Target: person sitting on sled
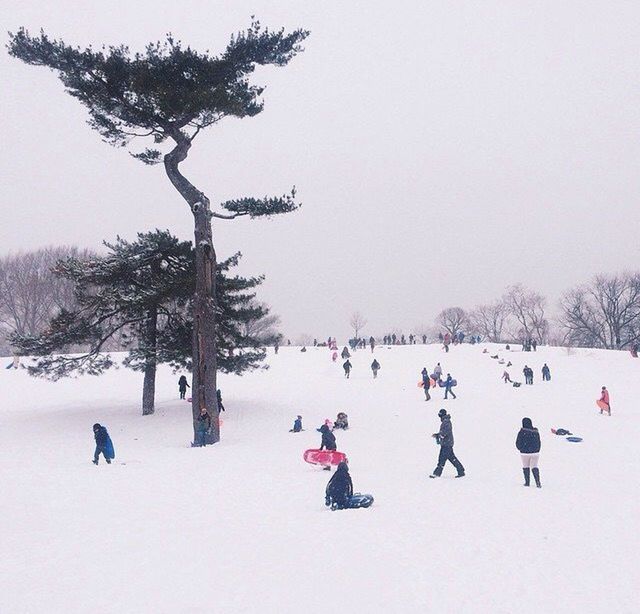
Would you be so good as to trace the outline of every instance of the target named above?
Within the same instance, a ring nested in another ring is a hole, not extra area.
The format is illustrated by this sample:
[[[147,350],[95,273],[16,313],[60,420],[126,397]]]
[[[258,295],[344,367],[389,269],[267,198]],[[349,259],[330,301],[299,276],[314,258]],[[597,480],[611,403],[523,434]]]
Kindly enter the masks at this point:
[[[353,494],[353,484],[348,470],[348,466],[346,462],[342,460],[339,464],[334,474],[329,481],[326,488],[325,505],[330,506],[334,509],[344,509],[348,507],[350,499]]]
[[[333,430],[338,429],[347,430],[349,427],[348,418],[347,413],[341,412],[337,414],[336,422],[335,420]]]

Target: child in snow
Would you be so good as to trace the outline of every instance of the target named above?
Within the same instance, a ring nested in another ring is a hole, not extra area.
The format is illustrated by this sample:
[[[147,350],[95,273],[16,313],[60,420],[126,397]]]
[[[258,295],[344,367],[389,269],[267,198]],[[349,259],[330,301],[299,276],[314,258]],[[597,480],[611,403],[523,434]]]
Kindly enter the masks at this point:
[[[433,373],[435,377],[435,378],[438,382],[441,380],[442,374],[442,368],[439,362],[438,362],[435,368]]]
[[[93,425],[93,430],[96,446],[93,462],[97,466],[99,462],[99,455],[102,453],[108,465],[111,463],[111,455],[109,449],[112,446],[109,435],[106,428],[98,423]]]
[[[538,466],[539,454],[541,446],[540,438],[538,430],[532,426],[532,422],[530,418],[523,418],[522,423],[522,427],[519,432],[516,441],[516,448],[520,451],[523,467],[523,472],[525,481],[524,485],[528,487],[530,484],[530,474],[532,471],[537,488],[541,488],[540,476]]]
[[[337,414],[336,420],[333,427],[334,429],[338,429],[346,430],[349,428],[348,417],[346,413],[342,412]]]
[[[600,414],[603,414],[603,411],[607,411],[608,415],[611,416],[610,398],[608,391],[605,386],[602,386],[602,392],[599,401],[606,406],[600,408]]]
[[[187,379],[183,374],[179,379],[178,383],[179,389],[180,399],[185,399],[186,389],[190,387],[187,381]]]
[[[508,371],[505,370],[503,373],[502,379],[503,379],[505,383],[512,383],[512,381],[508,372]]]
[[[350,373],[352,366],[352,365],[348,359],[343,364],[343,368],[345,373],[345,377],[348,378],[350,377]]]
[[[350,358],[350,353],[347,347],[345,346],[342,351],[341,354],[342,359],[346,359]]]
[[[211,425],[211,417],[206,408],[202,407],[200,411],[200,414],[197,419],[196,432],[196,439],[194,443],[195,447],[201,447],[206,445],[206,437],[210,429]]]
[[[353,494],[353,486],[351,478],[349,474],[347,463],[343,461],[338,465],[335,473],[327,484],[325,496],[325,505],[330,506],[334,509],[344,509],[348,507],[350,499]]]
[[[295,421],[294,420],[293,428],[288,432],[293,432],[295,433],[300,432],[303,430],[302,425],[302,416],[298,415]]]
[[[321,444],[319,449],[321,450],[325,449],[334,451],[338,449],[337,448],[336,439],[331,430],[327,424],[323,424],[318,430],[322,435]]]
[[[429,401],[431,397],[429,392],[431,384],[431,379],[425,366],[421,372],[423,388],[425,395],[425,401]]]
[[[371,371],[372,369],[374,379],[377,378],[377,373],[380,368],[381,368],[379,363],[375,358],[371,364]]]

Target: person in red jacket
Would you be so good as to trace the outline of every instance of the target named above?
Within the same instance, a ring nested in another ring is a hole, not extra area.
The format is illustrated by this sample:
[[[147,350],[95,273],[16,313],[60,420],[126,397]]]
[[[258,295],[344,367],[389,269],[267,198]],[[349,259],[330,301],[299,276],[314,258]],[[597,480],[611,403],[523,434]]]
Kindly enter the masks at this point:
[[[602,386],[602,391],[601,398],[598,400],[603,403],[606,407],[600,407],[600,413],[603,414],[603,411],[607,411],[608,415],[611,416],[611,412],[610,401],[609,393],[605,386]]]

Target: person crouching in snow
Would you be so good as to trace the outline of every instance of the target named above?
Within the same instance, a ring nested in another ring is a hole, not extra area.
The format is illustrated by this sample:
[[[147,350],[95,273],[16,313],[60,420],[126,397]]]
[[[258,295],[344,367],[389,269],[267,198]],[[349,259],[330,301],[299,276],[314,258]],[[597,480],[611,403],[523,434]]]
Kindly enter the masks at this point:
[[[333,430],[338,429],[347,430],[349,427],[348,418],[347,413],[341,412],[337,414],[336,422],[335,420]]]
[[[609,393],[605,386],[602,386],[602,392],[599,401],[606,406],[600,408],[600,414],[603,414],[603,411],[607,411],[608,415],[611,416],[611,412],[610,401]]]
[[[523,472],[525,481],[524,486],[530,486],[530,474],[532,471],[537,488],[541,488],[540,476],[538,466],[539,454],[541,446],[540,436],[538,430],[532,426],[532,422],[530,418],[523,418],[522,423],[522,427],[519,432],[516,441],[516,448],[520,451],[523,467]]]
[[[503,379],[505,383],[512,383],[512,381],[508,372],[508,371],[505,370],[503,373],[502,379]]]
[[[293,428],[288,432],[293,432],[295,433],[300,432],[303,430],[302,425],[302,416],[298,415],[295,421],[294,420]]]
[[[206,437],[211,427],[211,417],[206,408],[202,407],[200,411],[200,414],[197,419],[196,432],[196,439],[194,443],[195,447],[202,447],[206,445]]]
[[[349,502],[353,494],[353,484],[348,469],[347,462],[341,461],[338,466],[335,473],[328,482],[325,493],[325,505],[329,506],[333,509],[344,509],[349,506]]]
[[[96,446],[93,462],[97,466],[99,462],[99,455],[102,453],[107,463],[111,464],[111,455],[108,449],[110,447],[110,438],[106,428],[97,423],[93,425],[93,430]]]

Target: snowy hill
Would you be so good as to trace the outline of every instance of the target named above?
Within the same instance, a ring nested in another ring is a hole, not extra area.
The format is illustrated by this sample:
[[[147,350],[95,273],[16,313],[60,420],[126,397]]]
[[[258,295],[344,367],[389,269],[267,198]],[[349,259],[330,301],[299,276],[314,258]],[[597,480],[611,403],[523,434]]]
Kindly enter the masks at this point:
[[[0,466],[2,535],[0,543],[0,611],[5,612],[440,612],[636,612],[639,558],[640,362],[621,352],[541,348],[535,353],[507,352],[496,346],[459,346],[446,355],[437,345],[375,349],[382,368],[376,381],[371,378],[372,352],[360,349],[351,359],[354,369],[348,381],[326,348],[285,348],[269,358],[270,369],[240,377],[221,376],[226,409],[220,445],[191,450],[190,404],[177,399],[177,375],[159,370],[157,415],[143,418],[139,413],[141,375],[121,369],[100,377],[50,383],[30,378],[23,370],[0,370]],[[352,429],[336,433],[339,448],[348,454],[355,489],[376,496],[372,509],[331,512],[323,506],[328,473],[301,461],[303,450],[319,446],[318,426],[339,411],[348,413]],[[540,464],[543,489],[524,488],[515,438],[523,416],[530,416],[543,437]],[[456,480],[449,464],[440,480],[428,480],[439,451],[430,435],[438,429],[437,411],[443,406],[451,412],[458,456],[467,469],[467,478]],[[437,361],[458,380],[457,399],[444,401],[439,388],[428,403],[417,385],[423,365],[431,371]],[[92,423],[107,425],[118,455],[113,465],[92,465]],[[520,382],[525,362],[535,370],[535,386],[510,387],[500,380],[504,368],[489,356],[496,352],[515,364],[508,371]],[[602,384],[610,389],[613,417],[601,416],[594,405]],[[574,445],[550,433],[551,427],[565,427],[585,440]],[[295,435],[288,432],[297,413],[302,414],[306,431]],[[541,383],[540,369],[545,360],[551,368],[552,382]]]

